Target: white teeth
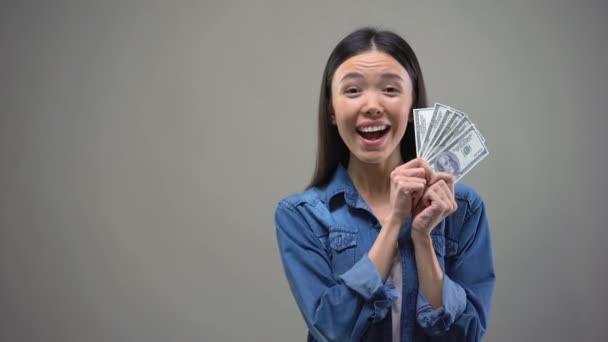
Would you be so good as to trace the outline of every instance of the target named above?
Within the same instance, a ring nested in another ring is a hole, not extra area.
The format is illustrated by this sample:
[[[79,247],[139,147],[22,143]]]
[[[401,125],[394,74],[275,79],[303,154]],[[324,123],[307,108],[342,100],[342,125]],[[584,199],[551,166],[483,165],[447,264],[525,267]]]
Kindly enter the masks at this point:
[[[360,128],[358,128],[359,131],[364,132],[372,132],[381,131],[385,129],[386,129],[387,126],[383,125],[385,126],[371,126]]]

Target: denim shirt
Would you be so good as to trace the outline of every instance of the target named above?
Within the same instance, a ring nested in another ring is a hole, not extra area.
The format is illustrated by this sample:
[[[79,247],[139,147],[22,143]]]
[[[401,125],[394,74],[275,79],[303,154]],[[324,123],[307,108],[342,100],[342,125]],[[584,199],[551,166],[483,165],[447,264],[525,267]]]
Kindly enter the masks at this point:
[[[438,225],[431,233],[433,246],[444,275],[442,294],[442,305],[434,310],[419,290],[414,248],[410,235],[411,215],[404,226],[398,241],[402,267],[402,290],[397,291],[390,276],[383,284],[379,273],[369,258],[368,253],[381,228],[380,223],[355,188],[345,168],[339,164],[330,182],[324,186],[311,188],[301,193],[290,195],[279,202],[275,211],[277,241],[285,273],[291,290],[308,328],[308,341],[392,341],[391,305],[396,300],[401,300],[400,341],[480,341],[486,330],[495,280],[489,228],[482,199],[473,189],[461,183],[456,184],[455,193],[458,209]]]

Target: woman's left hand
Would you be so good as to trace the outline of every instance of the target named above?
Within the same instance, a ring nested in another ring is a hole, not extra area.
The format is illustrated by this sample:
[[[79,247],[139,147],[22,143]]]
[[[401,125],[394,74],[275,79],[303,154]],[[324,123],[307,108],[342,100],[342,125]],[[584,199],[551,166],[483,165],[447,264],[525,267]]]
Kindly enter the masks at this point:
[[[413,212],[412,230],[411,234],[425,237],[430,235],[432,230],[445,218],[456,211],[457,207],[454,194],[454,178],[451,174],[440,172],[433,175],[428,186]]]

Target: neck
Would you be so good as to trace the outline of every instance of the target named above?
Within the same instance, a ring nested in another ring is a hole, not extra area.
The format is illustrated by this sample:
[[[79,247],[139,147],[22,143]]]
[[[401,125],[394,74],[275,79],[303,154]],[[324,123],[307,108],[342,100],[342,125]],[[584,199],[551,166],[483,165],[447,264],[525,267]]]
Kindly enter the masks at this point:
[[[364,163],[351,154],[348,166],[348,172],[357,191],[365,197],[372,199],[387,199],[390,194],[390,174],[396,167],[403,163],[400,153],[395,153],[390,157],[380,163],[373,164]]]

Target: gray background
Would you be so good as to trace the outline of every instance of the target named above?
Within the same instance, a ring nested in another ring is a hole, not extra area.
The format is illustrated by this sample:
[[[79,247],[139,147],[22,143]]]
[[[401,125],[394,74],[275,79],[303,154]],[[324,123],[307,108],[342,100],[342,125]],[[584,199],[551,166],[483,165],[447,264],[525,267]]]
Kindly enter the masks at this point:
[[[316,109],[322,69],[331,50],[340,39],[355,28],[369,24],[395,30],[409,40],[420,58],[431,101],[439,101],[467,111],[486,137],[492,154],[463,179],[484,197],[491,222],[497,283],[486,341],[588,341],[608,338],[604,325],[608,312],[606,297],[606,228],[603,222],[606,191],[607,142],[606,81],[608,76],[607,5],[600,1],[540,1],[418,2],[401,0],[378,2],[332,1],[218,1],[214,3],[202,1],[2,1],[0,11],[0,341],[304,341],[306,330],[284,277],[276,247],[273,214],[278,199],[303,189],[313,173],[316,144]]]

